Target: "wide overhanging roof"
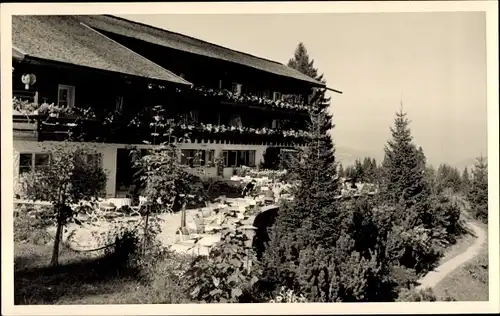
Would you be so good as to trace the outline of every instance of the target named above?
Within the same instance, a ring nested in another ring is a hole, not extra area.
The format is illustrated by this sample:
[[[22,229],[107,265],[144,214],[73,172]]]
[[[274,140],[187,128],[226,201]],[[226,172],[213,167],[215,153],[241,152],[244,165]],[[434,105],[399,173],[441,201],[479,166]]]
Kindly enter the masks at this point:
[[[310,77],[292,68],[277,62],[258,57],[207,42],[181,34],[172,32],[140,23],[113,16],[105,15],[101,15],[93,16],[87,15],[78,17],[85,23],[96,29],[139,40],[168,48],[234,63],[242,65],[277,75],[305,82],[317,87],[325,87],[325,84]]]
[[[84,23],[75,16],[64,16],[18,15],[12,17],[13,58],[20,59],[27,57],[33,57],[39,59],[64,63],[134,76],[163,81],[184,85],[191,85],[191,83],[107,37]]]

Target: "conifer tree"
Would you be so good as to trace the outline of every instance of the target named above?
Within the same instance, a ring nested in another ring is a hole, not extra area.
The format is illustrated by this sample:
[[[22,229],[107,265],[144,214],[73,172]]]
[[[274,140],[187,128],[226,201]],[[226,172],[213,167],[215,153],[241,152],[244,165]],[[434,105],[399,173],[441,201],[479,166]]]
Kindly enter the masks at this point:
[[[282,205],[275,222],[270,232],[270,241],[263,258],[266,268],[267,277],[275,283],[286,285],[290,285],[298,281],[299,270],[298,266],[299,252],[305,249],[315,252],[320,247],[332,250],[339,235],[338,228],[339,223],[338,217],[336,196],[339,190],[339,184],[335,159],[335,149],[330,133],[332,126],[331,117],[326,106],[320,106],[311,108],[309,130],[311,135],[300,155],[300,159],[295,161],[290,170],[299,181],[297,187],[293,190],[294,200],[287,204]],[[317,79],[321,79],[309,58],[303,44],[299,44],[294,57],[288,64],[304,73]],[[316,95],[315,104],[325,102],[325,97]]]
[[[446,164],[441,164],[438,168],[436,177],[437,191],[440,193],[447,189],[457,193],[461,190],[461,186],[462,180],[459,172],[457,169]]]
[[[288,66],[297,70],[306,75],[323,83],[327,83],[324,79],[323,74],[318,74],[318,69],[314,67],[314,59],[310,59],[308,52],[304,44],[300,42],[295,50],[294,57],[288,61]],[[330,98],[326,97],[324,89],[314,89],[309,99],[309,103],[316,104],[322,108],[327,108],[330,102]]]
[[[400,214],[399,219],[407,218],[414,226],[419,220],[419,213],[425,212],[430,194],[430,189],[425,180],[425,157],[422,148],[417,148],[413,141],[409,126],[410,122],[402,108],[396,115],[394,123],[394,127],[391,127],[392,138],[387,144],[385,150],[385,155],[383,163],[383,177],[382,192],[385,199],[394,205],[400,205],[406,214]],[[408,209],[413,209],[412,214],[408,214]]]
[[[344,207],[336,198],[339,186],[336,168],[334,147],[329,131],[332,126],[331,118],[325,107],[315,107],[311,114],[311,122],[309,130],[312,135],[305,147],[300,160],[296,161],[291,171],[296,174],[299,182],[294,192],[294,200],[281,206],[274,224],[270,231],[270,241],[263,258],[265,280],[276,286],[285,286],[307,296],[308,301],[323,302],[346,301],[364,301],[380,297],[385,270],[381,268],[372,246],[362,246],[363,234],[375,233],[368,223],[371,215],[361,212],[355,217],[352,209]],[[296,57],[301,55],[304,60],[289,63],[289,65],[312,65],[305,56],[296,53]],[[298,51],[305,51],[304,45],[299,45]],[[317,74],[316,70],[307,72]],[[367,216],[367,222],[362,217]]]
[[[344,169],[342,163],[339,163],[338,172],[338,176],[342,178],[343,177],[345,177],[345,174]]]
[[[473,175],[470,190],[468,195],[468,199],[471,205],[471,208],[475,217],[485,222],[489,221],[488,220],[488,171],[486,158],[482,156],[478,157],[473,170],[472,171]]]
[[[365,172],[364,167],[360,160],[358,159],[356,159],[354,169],[355,167],[355,180],[356,182],[363,181],[365,177]]]
[[[465,167],[462,174],[461,183],[461,189],[463,194],[467,195],[469,191],[471,185],[471,181],[467,166]]]

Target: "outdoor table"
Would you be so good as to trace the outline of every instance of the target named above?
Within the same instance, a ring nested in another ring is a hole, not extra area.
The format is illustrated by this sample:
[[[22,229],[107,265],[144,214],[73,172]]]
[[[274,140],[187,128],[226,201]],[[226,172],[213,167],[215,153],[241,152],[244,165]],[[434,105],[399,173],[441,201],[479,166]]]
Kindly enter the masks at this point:
[[[107,201],[105,202],[115,205],[118,210],[124,206],[131,206],[131,202],[133,201],[129,198],[110,198],[105,200]]]

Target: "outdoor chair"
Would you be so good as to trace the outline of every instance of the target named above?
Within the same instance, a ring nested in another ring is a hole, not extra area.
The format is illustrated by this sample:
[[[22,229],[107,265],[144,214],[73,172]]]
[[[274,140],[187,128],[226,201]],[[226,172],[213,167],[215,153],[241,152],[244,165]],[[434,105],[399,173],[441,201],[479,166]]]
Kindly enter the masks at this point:
[[[140,216],[141,214],[141,210],[145,205],[146,199],[141,197],[139,197],[139,204],[135,206],[130,206],[130,208],[132,211],[130,214],[130,216]]]
[[[190,233],[188,229],[185,227],[183,228],[179,228],[177,231],[177,235],[179,236],[179,240],[176,242],[179,244],[188,245],[192,245],[196,244],[196,242],[202,238],[199,234],[194,233]]]

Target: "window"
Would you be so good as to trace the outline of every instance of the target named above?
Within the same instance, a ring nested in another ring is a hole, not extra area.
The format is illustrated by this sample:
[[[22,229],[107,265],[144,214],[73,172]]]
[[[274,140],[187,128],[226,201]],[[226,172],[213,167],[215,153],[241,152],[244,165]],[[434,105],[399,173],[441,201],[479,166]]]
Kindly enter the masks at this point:
[[[101,165],[101,154],[99,153],[95,153],[97,154],[87,154],[86,157],[86,163],[95,167],[100,167]]]
[[[33,162],[33,154],[20,154],[19,167],[19,174],[21,174],[25,172],[29,172],[32,170]]]
[[[187,149],[183,149],[181,157],[181,164],[186,165],[191,167],[195,167],[206,166],[207,162],[213,162],[213,159],[215,152],[214,150],[203,150]],[[206,158],[208,154],[208,159]]]
[[[272,122],[272,128],[280,128],[281,126],[281,121],[278,119],[273,119]]]
[[[232,126],[241,127],[242,125],[242,120],[240,115],[232,115],[230,120],[229,125]]]
[[[232,93],[237,94],[241,94],[242,92],[242,84],[236,83],[232,83]]]
[[[70,107],[74,106],[75,100],[75,88],[74,86],[66,85],[61,85],[61,83],[58,87],[58,106],[66,106]]]
[[[237,167],[244,166],[255,167],[255,150],[232,150],[228,151],[223,151],[224,161],[224,167]]]
[[[281,93],[279,92],[273,92],[273,100],[276,101],[280,100],[281,98]]]
[[[46,153],[21,153],[19,161],[19,174],[26,173],[24,172],[38,171],[49,166],[50,162],[50,154]]]
[[[226,167],[228,166],[229,159],[229,155],[228,151],[223,151],[223,166]]]
[[[118,111],[122,111],[123,109],[123,102],[124,100],[123,96],[117,96],[116,99],[116,110]]]
[[[215,162],[215,150],[209,150],[208,152],[207,163],[212,164]]]
[[[199,120],[199,112],[195,110],[196,111],[190,111],[181,115],[181,120],[185,123],[183,124],[188,124],[197,123]]]

